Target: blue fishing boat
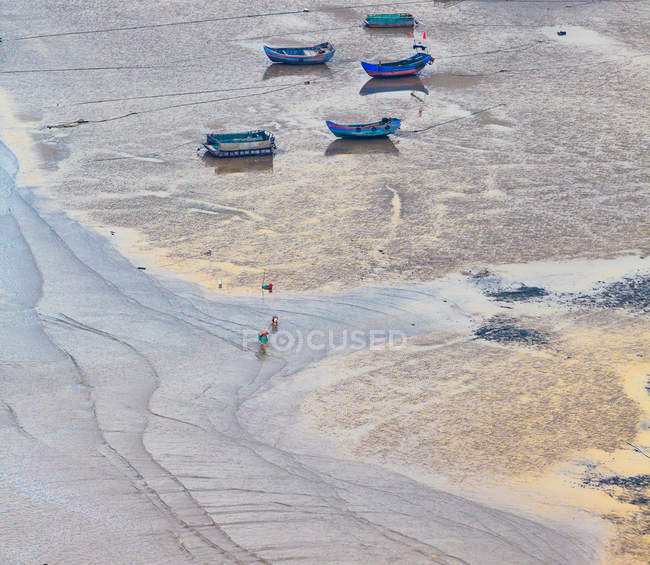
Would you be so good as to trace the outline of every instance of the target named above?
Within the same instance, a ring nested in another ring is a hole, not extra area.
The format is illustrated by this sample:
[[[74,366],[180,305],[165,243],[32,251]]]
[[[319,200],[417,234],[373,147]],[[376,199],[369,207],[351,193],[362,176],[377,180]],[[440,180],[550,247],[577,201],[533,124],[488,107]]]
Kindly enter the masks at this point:
[[[257,130],[245,132],[226,134],[207,134],[206,143],[202,145],[213,157],[222,158],[239,157],[257,155],[272,155],[276,148],[274,135],[264,130]]]
[[[387,62],[380,62],[376,64],[365,62],[360,63],[368,75],[372,77],[387,78],[392,78],[408,76],[417,74],[428,64],[432,64],[435,59],[426,53],[417,53],[409,58],[397,61]]]
[[[331,59],[335,52],[333,45],[328,42],[309,47],[293,47],[279,48],[264,46],[264,50],[269,59],[275,63],[281,63],[295,65],[304,65],[321,64],[325,63]]]
[[[327,126],[335,136],[340,137],[368,138],[386,136],[398,130],[400,126],[401,120],[397,118],[383,118],[381,121],[367,124],[338,124],[331,121],[326,121]]]
[[[385,28],[408,27],[413,27],[416,22],[413,15],[408,13],[393,13],[391,14],[369,14],[366,16],[365,25],[370,28]]]

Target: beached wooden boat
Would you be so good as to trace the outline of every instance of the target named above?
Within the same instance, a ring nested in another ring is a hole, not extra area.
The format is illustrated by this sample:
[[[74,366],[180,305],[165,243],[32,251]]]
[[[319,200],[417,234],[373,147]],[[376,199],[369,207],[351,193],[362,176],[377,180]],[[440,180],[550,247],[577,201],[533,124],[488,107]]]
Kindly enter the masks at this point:
[[[391,14],[369,14],[366,16],[365,25],[370,28],[386,28],[409,27],[413,27],[416,22],[414,16],[408,13],[393,13]]]
[[[368,75],[372,77],[388,78],[409,76],[418,74],[427,64],[432,64],[435,59],[428,54],[424,53],[418,53],[404,60],[385,62],[381,61],[377,64],[365,62],[360,63]]]
[[[309,47],[290,47],[280,48],[264,46],[264,50],[269,59],[275,63],[281,63],[295,65],[308,65],[325,63],[331,59],[335,52],[333,45],[328,42]]]
[[[215,157],[222,158],[239,157],[257,155],[272,155],[276,147],[274,135],[264,130],[258,130],[246,132],[225,134],[207,134],[206,144],[202,144],[208,152]]]
[[[395,132],[400,126],[401,120],[397,118],[383,118],[381,121],[367,124],[338,124],[331,121],[325,121],[331,132],[338,137],[368,138],[385,136]]]

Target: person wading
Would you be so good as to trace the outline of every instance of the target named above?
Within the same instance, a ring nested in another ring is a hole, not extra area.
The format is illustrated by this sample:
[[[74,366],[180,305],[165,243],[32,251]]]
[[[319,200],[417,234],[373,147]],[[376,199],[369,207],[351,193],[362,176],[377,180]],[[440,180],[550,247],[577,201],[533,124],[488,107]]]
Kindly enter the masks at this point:
[[[266,353],[266,350],[269,339],[269,333],[267,330],[263,330],[259,333],[258,338],[259,343],[260,341],[261,347],[263,352]]]

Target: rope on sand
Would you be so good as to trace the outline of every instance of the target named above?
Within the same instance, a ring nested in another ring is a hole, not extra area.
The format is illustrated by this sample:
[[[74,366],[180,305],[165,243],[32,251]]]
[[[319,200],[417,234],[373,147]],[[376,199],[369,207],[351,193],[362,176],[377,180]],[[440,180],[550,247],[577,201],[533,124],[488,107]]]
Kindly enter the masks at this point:
[[[298,83],[283,87],[256,93],[244,94],[237,96],[215,99],[177,104],[145,110],[131,112],[113,117],[96,120],[89,120],[81,119],[69,122],[63,122],[58,124],[48,125],[45,127],[48,129],[69,128],[84,124],[92,124],[109,122],[133,116],[161,111],[169,109],[199,105],[243,98],[248,97],[264,95],[286,90],[297,85],[306,85],[311,83],[309,80],[301,83]]]
[[[79,72],[108,71],[115,70],[119,71],[126,70],[140,70],[163,69],[170,69],[179,68],[181,63],[192,62],[184,67],[195,66],[198,59],[205,59],[210,57],[205,57],[194,57],[172,61],[163,65],[123,65],[92,67],[75,67],[53,68],[29,69],[8,69],[0,71],[0,74],[12,75],[15,74],[46,73]]]
[[[168,97],[185,96],[223,92],[228,92],[246,90],[255,90],[268,87],[266,85],[252,86],[248,86],[229,88],[194,91],[188,91],[139,96],[93,100],[78,102],[70,104],[72,106],[124,101],[151,99]],[[299,82],[275,85],[278,87],[286,87],[303,85],[304,81]]]
[[[192,25],[205,23],[274,16],[333,11],[342,9],[367,8],[394,5],[404,5],[431,4],[435,0],[411,0],[413,1],[391,2],[351,5],[329,8],[331,9],[320,9],[312,10],[308,9],[250,14],[209,18],[193,20],[183,20],[166,23],[126,26],[88,30],[72,31],[26,36],[14,38],[15,41],[29,40],[33,39],[95,34],[98,33],[107,33],[119,31],[128,31],[146,29],[152,29],[185,25]]]
[[[91,30],[86,30],[63,32],[44,34],[14,38],[17,41],[44,38],[49,38],[67,36],[84,35],[100,33],[107,33],[119,31],[125,31],[145,29],[152,29],[176,26],[187,25],[250,18],[267,17],[272,16],[296,14],[302,13],[309,10],[296,10],[292,11],[272,12],[266,13],[242,15],[241,16],[219,17],[194,20],[186,20],[166,23],[116,27]]]
[[[416,130],[404,130],[399,132],[401,133],[412,134],[417,133],[421,133],[437,127],[457,121],[467,119],[474,116],[488,111],[498,107],[506,106],[505,102],[496,105],[473,112],[466,116],[456,118],[428,126],[428,127]]]
[[[48,69],[28,69],[6,70],[0,71],[0,74],[19,74],[38,73],[61,72],[92,71],[117,70],[129,70],[138,69],[136,70],[151,69],[165,68],[169,65],[162,66],[144,65],[140,66],[136,65],[137,66],[117,66],[95,67],[58,68]]]

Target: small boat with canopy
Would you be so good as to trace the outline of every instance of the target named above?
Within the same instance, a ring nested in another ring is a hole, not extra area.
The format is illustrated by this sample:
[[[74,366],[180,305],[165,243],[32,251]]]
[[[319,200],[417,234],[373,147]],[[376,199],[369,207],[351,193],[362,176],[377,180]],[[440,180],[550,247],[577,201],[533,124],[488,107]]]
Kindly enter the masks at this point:
[[[276,148],[274,135],[264,130],[256,130],[247,132],[224,134],[215,134],[211,133],[207,134],[206,143],[202,145],[213,157],[222,158],[240,157],[258,155],[272,155]]]

